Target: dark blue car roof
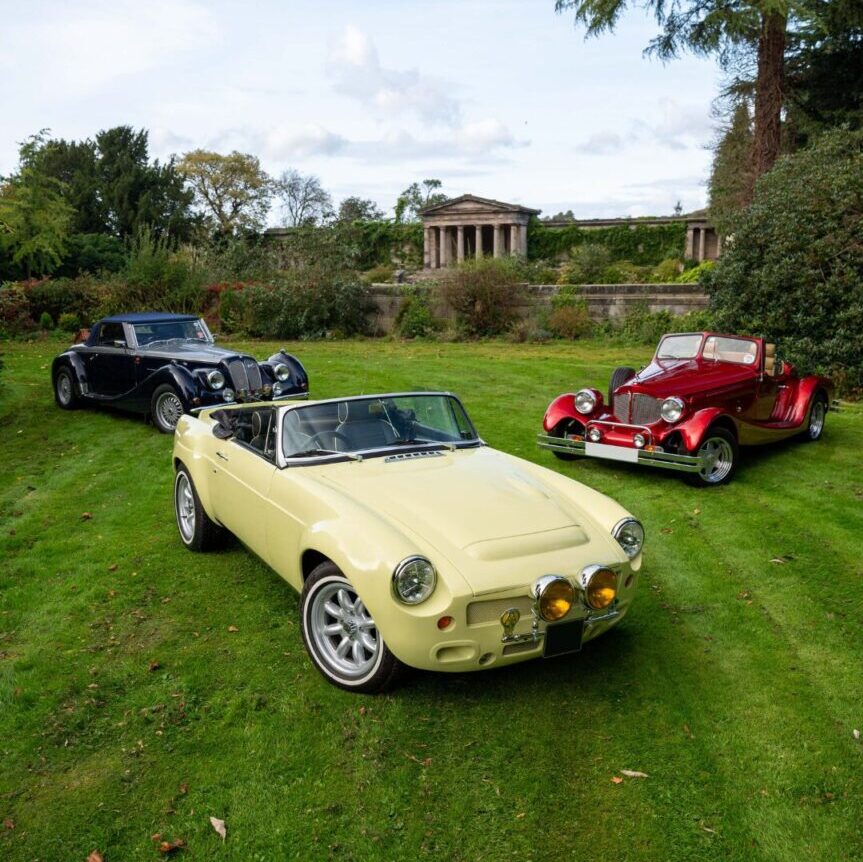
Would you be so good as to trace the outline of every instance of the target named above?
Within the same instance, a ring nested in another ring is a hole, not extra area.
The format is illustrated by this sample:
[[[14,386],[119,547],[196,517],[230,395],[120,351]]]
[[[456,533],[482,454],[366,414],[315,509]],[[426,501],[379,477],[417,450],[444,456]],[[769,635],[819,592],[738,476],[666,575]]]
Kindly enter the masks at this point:
[[[159,312],[132,312],[134,313],[120,314],[104,318],[99,322],[126,323],[154,323],[184,320],[197,320],[199,315],[182,314]]]

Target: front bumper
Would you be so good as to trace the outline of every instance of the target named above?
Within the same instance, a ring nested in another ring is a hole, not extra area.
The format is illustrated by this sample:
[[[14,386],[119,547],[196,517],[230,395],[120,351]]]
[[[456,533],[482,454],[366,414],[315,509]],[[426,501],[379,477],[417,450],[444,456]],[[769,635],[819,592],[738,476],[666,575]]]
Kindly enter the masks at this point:
[[[592,442],[579,435],[571,437],[557,437],[541,434],[537,436],[537,445],[542,448],[575,456],[582,456],[643,465],[681,472],[696,473],[703,469],[704,465],[701,458],[695,455],[684,455],[668,452],[658,445],[649,442],[642,448],[637,448],[631,440],[624,442]],[[646,441],[653,438],[648,426],[624,426],[637,429],[632,433],[644,433]],[[619,428],[621,423],[615,423]]]

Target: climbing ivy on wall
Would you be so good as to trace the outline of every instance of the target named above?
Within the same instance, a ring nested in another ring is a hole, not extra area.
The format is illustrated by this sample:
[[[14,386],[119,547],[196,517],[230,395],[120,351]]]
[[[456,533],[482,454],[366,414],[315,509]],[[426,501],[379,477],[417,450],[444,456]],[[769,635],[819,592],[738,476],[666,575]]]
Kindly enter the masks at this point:
[[[567,253],[573,248],[585,243],[598,244],[608,247],[615,261],[626,260],[639,265],[655,265],[666,258],[684,258],[686,227],[682,221],[656,226],[635,224],[592,229],[585,229],[575,225],[563,227],[548,227],[533,217],[528,227],[528,258],[534,260],[552,260]]]

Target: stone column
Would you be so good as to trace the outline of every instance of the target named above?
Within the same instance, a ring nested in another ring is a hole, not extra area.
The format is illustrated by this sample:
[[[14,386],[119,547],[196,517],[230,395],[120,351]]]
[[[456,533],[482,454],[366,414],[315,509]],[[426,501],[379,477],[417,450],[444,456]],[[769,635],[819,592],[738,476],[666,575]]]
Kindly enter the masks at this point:
[[[685,258],[690,259],[694,258],[694,228],[687,224],[685,244]]]
[[[723,245],[722,235],[717,232],[717,237],[716,252],[717,260],[722,252],[722,243]]]
[[[439,228],[440,236],[440,267],[443,268],[447,267],[449,263],[449,250],[447,234],[447,229],[444,225]]]
[[[429,269],[431,265],[431,256],[430,252],[431,248],[431,238],[430,240],[431,229],[427,226],[425,226],[423,234],[424,239],[423,254],[423,265],[425,269]]]
[[[431,227],[428,228],[429,240],[429,265],[431,269],[438,269],[437,238],[436,228]]]
[[[706,238],[707,232],[706,228],[700,228],[699,242],[698,261],[703,262],[706,258]]]
[[[521,255],[520,240],[520,227],[517,223],[510,226],[510,256]]]
[[[528,255],[528,229],[527,224],[519,225],[519,247],[521,256],[526,259]]]
[[[476,229],[476,240],[475,257],[478,259],[483,257],[483,236],[482,238],[483,226],[478,224],[475,229]]]
[[[502,248],[501,250],[502,242],[502,225],[496,224],[493,227],[493,254],[494,258],[498,258],[501,256]]]
[[[462,263],[465,255],[464,234],[464,225],[457,225],[457,262]]]

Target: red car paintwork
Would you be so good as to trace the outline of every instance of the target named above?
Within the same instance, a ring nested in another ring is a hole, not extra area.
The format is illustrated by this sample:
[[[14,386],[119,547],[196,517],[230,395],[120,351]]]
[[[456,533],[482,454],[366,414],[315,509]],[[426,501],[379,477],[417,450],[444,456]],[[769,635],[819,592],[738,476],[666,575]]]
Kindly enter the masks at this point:
[[[582,435],[592,422],[602,429],[602,443],[633,448],[635,433],[647,434],[647,446],[660,446],[667,451],[683,454],[696,452],[707,430],[718,424],[733,432],[741,445],[760,445],[795,435],[805,428],[811,403],[815,394],[822,393],[829,404],[833,396],[833,383],[827,378],[815,375],[800,377],[791,363],[776,361],[776,374],[765,374],[765,341],[759,338],[750,338],[757,345],[755,360],[749,365],[702,357],[702,349],[708,336],[735,338],[742,337],[706,332],[688,334],[702,336],[698,354],[694,359],[659,359],[656,354],[650,364],[618,388],[613,395],[645,395],[660,401],[676,395],[685,402],[685,411],[678,422],[669,423],[661,418],[646,424],[629,424],[624,417],[615,416],[611,405],[605,404],[601,392],[591,389],[598,401],[593,411],[586,415],[576,412],[574,393],[562,394],[552,402],[545,413],[543,426],[547,434],[558,436]]]

